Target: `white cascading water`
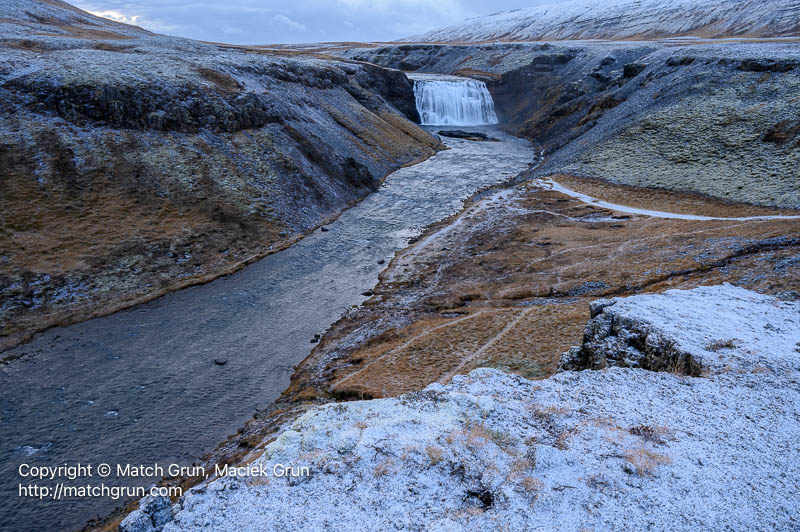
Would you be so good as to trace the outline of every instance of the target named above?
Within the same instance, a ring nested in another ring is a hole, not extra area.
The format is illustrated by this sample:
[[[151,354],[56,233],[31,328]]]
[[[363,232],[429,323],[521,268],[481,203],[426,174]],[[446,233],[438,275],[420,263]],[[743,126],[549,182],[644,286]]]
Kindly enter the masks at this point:
[[[497,124],[498,120],[495,112],[493,100],[485,84],[481,81],[465,79],[414,79],[414,91],[417,109],[420,115],[422,125],[437,125],[470,126]]]

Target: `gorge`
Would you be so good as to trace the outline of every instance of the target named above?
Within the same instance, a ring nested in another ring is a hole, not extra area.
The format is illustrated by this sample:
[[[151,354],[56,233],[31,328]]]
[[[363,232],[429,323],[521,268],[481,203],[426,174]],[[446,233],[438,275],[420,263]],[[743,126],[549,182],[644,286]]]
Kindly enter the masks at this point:
[[[190,530],[386,529],[482,530],[499,523],[515,531],[559,526],[569,529],[795,528],[797,511],[798,366],[800,269],[800,99],[799,2],[613,0],[592,12],[530,10],[505,13],[419,36],[412,42],[237,46],[164,36],[90,15],[60,1],[13,0],[0,6],[0,429],[0,529]],[[310,468],[308,479],[108,478],[119,485],[179,487],[184,495],[117,501],[105,498],[38,500],[18,496],[17,471],[21,463],[50,466],[73,462],[205,465],[288,464]]]
[[[316,339],[341,315],[364,301],[385,264],[426,226],[459,212],[464,200],[480,189],[514,177],[536,158],[528,142],[494,131],[503,142],[489,144],[447,139],[448,149],[419,164],[393,172],[377,190],[338,217],[285,250],[273,254],[228,277],[171,294],[129,310],[40,334],[32,341],[4,353],[14,361],[0,370],[0,400],[4,406],[2,425],[5,446],[0,455],[0,473],[12,479],[20,463],[61,463],[79,455],[84,462],[191,464],[244,424],[257,409],[267,406],[289,385],[293,367],[310,353]],[[80,526],[96,516],[110,513],[119,501],[88,499],[51,502],[18,498],[7,486],[0,508],[0,521],[35,528]],[[112,478],[118,484],[147,486],[159,478]],[[226,360],[225,366],[215,365],[215,360]]]

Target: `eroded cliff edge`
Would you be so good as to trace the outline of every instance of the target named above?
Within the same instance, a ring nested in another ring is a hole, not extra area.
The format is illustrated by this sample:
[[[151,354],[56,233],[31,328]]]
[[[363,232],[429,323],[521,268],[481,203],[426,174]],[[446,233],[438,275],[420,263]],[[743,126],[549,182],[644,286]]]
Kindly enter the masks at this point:
[[[401,72],[329,58],[284,58],[259,50],[216,45],[158,35],[89,15],[61,2],[16,1],[3,3],[0,16],[0,244],[0,351],[12,346],[39,329],[106,313],[230,271],[288,243],[374,190],[388,172],[431,156],[440,143],[418,127],[411,84]]]

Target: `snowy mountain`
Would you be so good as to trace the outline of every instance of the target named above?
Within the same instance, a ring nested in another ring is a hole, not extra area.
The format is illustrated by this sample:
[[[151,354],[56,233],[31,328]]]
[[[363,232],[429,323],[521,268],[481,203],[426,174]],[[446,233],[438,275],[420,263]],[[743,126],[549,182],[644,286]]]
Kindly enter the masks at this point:
[[[649,39],[676,36],[694,36],[706,38],[729,37],[771,37],[800,36],[800,0],[574,0],[569,2],[496,13],[488,16],[468,19],[463,23],[405,39],[414,42],[462,42],[500,40],[519,41],[590,39]]]

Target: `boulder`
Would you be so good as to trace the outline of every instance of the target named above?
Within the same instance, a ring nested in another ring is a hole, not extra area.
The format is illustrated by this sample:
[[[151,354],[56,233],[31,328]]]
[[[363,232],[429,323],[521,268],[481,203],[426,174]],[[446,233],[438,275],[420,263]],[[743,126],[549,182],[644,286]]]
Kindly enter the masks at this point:
[[[473,132],[461,130],[442,130],[437,133],[442,136],[467,140],[478,141],[497,141],[499,140],[484,133],[478,132]]]

